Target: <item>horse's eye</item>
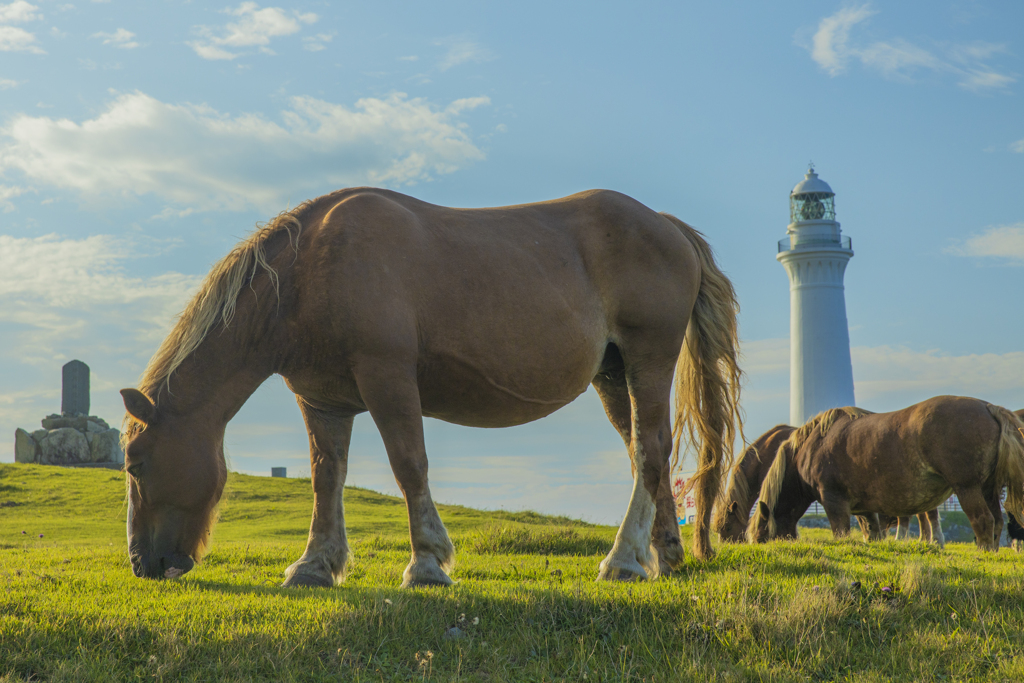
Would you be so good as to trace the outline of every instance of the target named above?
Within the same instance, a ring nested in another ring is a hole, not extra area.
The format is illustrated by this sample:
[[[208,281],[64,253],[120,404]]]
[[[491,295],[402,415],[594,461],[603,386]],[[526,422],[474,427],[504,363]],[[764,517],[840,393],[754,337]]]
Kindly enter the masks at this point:
[[[127,472],[134,478],[138,480],[140,477],[143,463],[139,462],[134,464],[127,467]]]

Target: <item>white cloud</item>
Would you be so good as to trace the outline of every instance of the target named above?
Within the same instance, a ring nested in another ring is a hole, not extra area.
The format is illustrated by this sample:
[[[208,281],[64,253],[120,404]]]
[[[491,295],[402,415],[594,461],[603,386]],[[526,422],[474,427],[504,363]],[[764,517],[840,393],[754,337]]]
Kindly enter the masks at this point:
[[[14,80],[8,79],[0,78],[0,90],[3,90],[13,88],[17,86],[18,82]]]
[[[0,23],[8,24],[17,23],[22,23],[39,20],[44,17],[38,12],[39,8],[23,0],[16,0],[6,5],[0,4]]]
[[[31,33],[20,28],[11,26],[0,26],[0,51],[11,52],[27,52],[37,54],[45,54],[45,51],[36,45],[36,37]]]
[[[207,26],[198,26],[193,29],[200,36],[199,40],[188,43],[202,58],[212,60],[230,60],[238,57],[241,53],[228,51],[232,49],[258,47],[263,53],[274,54],[267,46],[273,38],[290,35],[299,32],[304,24],[312,24],[318,21],[318,15],[311,13],[287,12],[281,8],[271,7],[260,9],[256,2],[243,2],[237,8],[226,10],[225,13],[237,17],[237,21],[228,23],[222,28],[216,30]]]
[[[435,42],[435,45],[448,47],[447,52],[438,65],[438,70],[445,71],[455,66],[470,62],[482,62],[494,59],[493,53],[481,44],[470,40],[455,38],[451,38]]]
[[[17,0],[8,4],[0,4],[0,51],[9,52],[27,52],[37,54],[46,54],[36,43],[36,35],[22,28],[9,25],[34,21],[42,19],[42,15],[38,13],[38,7],[22,0]]]
[[[396,93],[384,99],[360,98],[352,108],[308,97],[293,97],[288,110],[281,112],[281,125],[256,114],[227,115],[206,106],[166,104],[140,92],[118,96],[99,117],[82,122],[21,114],[0,130],[0,172],[19,171],[29,183],[77,191],[92,202],[109,195],[152,195],[170,203],[198,209],[239,209],[253,207],[266,211],[279,211],[288,201],[340,187],[363,184],[399,186],[432,179],[484,158],[483,152],[473,144],[457,116],[465,110],[489,103],[486,97],[461,99],[442,110],[423,100]]]
[[[847,7],[821,20],[807,48],[813,60],[832,77],[842,74],[851,60],[858,60],[866,67],[877,71],[887,78],[908,81],[916,70],[923,69],[936,73],[953,75],[961,87],[977,92],[1005,89],[1017,80],[1015,75],[1000,72],[986,62],[996,56],[1007,52],[1004,45],[984,42],[952,45],[942,48],[942,56],[901,38],[877,41],[866,44],[850,39],[853,28],[877,13],[866,4],[859,7]]]
[[[1011,143],[1010,148],[1012,152],[1019,153],[1024,153],[1024,139],[1022,139]]]
[[[1024,221],[1016,224],[991,227],[980,233],[972,235],[963,241],[945,249],[946,253],[959,256],[1000,258],[1019,265],[1024,265]]]
[[[95,33],[90,37],[97,38],[101,38],[104,44],[123,49],[131,49],[139,47],[139,43],[134,40],[135,34],[123,28],[119,28],[113,33],[109,33],[101,32]]]

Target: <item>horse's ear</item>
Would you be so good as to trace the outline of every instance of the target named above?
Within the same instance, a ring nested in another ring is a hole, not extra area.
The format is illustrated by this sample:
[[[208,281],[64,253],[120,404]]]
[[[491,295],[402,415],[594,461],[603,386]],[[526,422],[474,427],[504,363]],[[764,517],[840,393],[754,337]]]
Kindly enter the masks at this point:
[[[771,511],[769,507],[763,500],[758,500],[758,508],[762,518],[766,520],[770,517]]]
[[[731,514],[738,514],[739,510],[738,503],[737,501],[732,501],[728,508],[728,512]]]
[[[134,388],[127,388],[120,391],[124,401],[125,407],[128,413],[145,425],[151,424],[155,420],[156,409],[153,403],[146,395]]]

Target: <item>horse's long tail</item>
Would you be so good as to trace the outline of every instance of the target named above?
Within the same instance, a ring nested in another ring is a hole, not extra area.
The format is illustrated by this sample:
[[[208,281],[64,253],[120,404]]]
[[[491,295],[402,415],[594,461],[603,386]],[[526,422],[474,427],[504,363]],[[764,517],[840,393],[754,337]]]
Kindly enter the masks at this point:
[[[988,409],[1000,426],[996,470],[996,490],[1000,491],[1004,485],[1008,488],[1004,508],[1017,519],[1018,523],[1024,524],[1024,431],[1024,422],[1013,413],[1004,408],[989,404]]]
[[[771,467],[762,484],[757,504],[748,524],[747,535],[748,542],[752,543],[763,542],[776,536],[777,528],[774,512],[785,479],[787,468],[787,461],[791,448],[792,436],[779,446]],[[767,535],[763,534],[766,528]]]
[[[739,404],[741,373],[738,363],[737,298],[731,282],[716,264],[712,250],[700,232],[671,215],[662,214],[677,226],[694,247],[699,259],[701,274],[700,285],[676,368],[675,387],[675,416],[673,428],[673,468],[678,464],[681,439],[698,449],[698,468],[692,483],[697,510],[693,551],[695,557],[705,560],[713,556],[710,538],[710,519],[713,505],[719,493],[723,471],[732,461],[732,450],[737,430],[742,437],[743,421]]]

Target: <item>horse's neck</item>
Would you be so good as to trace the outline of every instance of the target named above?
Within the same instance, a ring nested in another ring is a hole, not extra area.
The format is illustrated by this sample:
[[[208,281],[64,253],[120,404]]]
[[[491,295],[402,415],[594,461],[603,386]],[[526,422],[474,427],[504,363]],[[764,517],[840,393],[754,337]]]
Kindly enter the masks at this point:
[[[198,415],[223,426],[237,413],[245,402],[273,372],[272,358],[259,345],[251,342],[242,325],[244,321],[236,318],[237,328],[223,331],[215,329],[175,371],[170,380],[161,389],[160,404],[177,413]]]

